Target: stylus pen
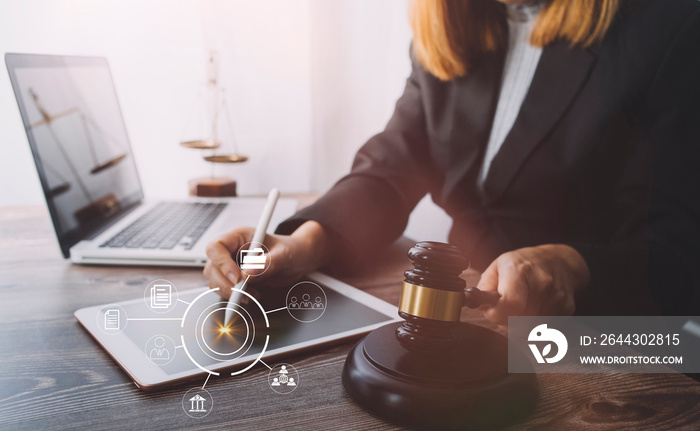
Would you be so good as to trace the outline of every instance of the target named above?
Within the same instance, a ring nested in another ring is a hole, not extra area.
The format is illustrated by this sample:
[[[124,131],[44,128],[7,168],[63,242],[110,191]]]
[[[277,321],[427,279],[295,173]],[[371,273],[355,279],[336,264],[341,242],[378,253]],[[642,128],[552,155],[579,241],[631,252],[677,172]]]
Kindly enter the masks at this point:
[[[263,242],[265,238],[267,229],[273,214],[280,193],[278,189],[274,188],[269,192],[266,203],[254,233],[249,250],[252,251],[260,246]],[[224,328],[228,327],[231,318],[233,313],[234,306],[239,305],[243,295],[235,290],[232,290],[226,307],[224,321]],[[234,288],[243,290],[245,287],[245,280],[241,280]],[[235,256],[237,261],[239,256]],[[269,255],[265,257],[269,260]]]

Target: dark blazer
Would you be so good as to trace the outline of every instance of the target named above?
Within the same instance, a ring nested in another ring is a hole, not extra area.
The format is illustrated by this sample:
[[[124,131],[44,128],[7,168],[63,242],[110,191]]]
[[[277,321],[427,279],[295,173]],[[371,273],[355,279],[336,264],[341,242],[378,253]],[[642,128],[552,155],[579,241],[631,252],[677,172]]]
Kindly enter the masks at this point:
[[[351,172],[318,201],[281,224],[277,232],[290,233],[306,220],[317,220],[334,236],[340,257],[347,265],[394,241],[403,232],[412,209],[426,193],[454,219],[449,241],[462,249],[477,269],[483,270],[499,254],[522,247],[552,243],[570,244],[584,256],[592,275],[591,285],[577,299],[577,313],[636,314],[659,312],[694,315],[700,313],[700,2],[693,0],[631,0],[626,2],[602,43],[589,49],[573,48],[565,40],[545,47],[529,90],[516,121],[492,163],[482,191],[476,183],[498,98],[505,52],[492,53],[475,60],[468,76],[441,82],[414,62],[406,87],[385,130],[368,141],[357,153]]]

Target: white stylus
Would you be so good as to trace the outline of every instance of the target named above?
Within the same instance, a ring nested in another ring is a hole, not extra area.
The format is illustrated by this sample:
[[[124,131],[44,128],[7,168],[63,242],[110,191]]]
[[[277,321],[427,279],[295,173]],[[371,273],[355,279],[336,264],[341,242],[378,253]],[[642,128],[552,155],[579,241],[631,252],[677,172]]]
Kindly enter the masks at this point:
[[[278,189],[274,188],[269,192],[266,203],[254,233],[249,250],[251,251],[263,244],[268,226],[272,217],[280,193]],[[232,290],[226,307],[224,321],[224,328],[228,327],[231,318],[234,311],[234,306],[239,305],[243,295],[236,290]],[[244,290],[245,286],[245,280],[240,280],[233,289],[239,289]],[[239,256],[236,256],[236,260],[238,261]],[[269,260],[269,255],[265,257]]]

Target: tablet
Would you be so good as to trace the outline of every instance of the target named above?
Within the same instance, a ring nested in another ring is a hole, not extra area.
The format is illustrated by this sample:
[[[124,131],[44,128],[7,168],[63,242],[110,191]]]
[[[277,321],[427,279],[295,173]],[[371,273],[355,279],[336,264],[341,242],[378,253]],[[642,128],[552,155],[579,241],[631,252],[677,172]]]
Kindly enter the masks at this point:
[[[230,325],[224,328],[223,319],[227,306],[214,289],[202,288],[178,292],[173,284],[165,280],[155,280],[145,289],[144,297],[119,303],[84,308],[76,311],[75,316],[80,323],[132,379],[139,388],[150,391],[205,377],[240,375],[260,362],[270,368],[280,357],[312,348],[352,339],[386,324],[397,321],[397,307],[321,273],[313,273],[291,287],[258,287],[256,296],[245,291],[245,303],[234,307]]]

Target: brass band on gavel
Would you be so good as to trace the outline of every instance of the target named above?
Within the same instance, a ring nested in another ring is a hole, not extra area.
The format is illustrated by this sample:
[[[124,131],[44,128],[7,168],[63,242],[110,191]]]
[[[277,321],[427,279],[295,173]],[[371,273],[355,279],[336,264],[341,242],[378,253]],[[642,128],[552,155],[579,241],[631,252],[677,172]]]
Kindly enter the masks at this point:
[[[443,290],[412,284],[404,281],[399,306],[399,310],[410,315],[423,318],[449,322],[459,322],[464,294],[462,291],[455,291]]]

